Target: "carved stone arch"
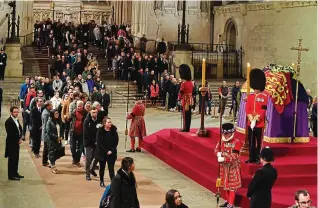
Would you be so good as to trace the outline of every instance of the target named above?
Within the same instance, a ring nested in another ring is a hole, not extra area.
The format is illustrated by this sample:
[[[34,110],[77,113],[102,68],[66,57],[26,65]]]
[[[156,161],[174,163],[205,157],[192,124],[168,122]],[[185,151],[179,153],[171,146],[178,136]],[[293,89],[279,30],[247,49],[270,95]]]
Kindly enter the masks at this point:
[[[224,29],[224,35],[223,39],[227,45],[233,45],[235,50],[236,48],[236,39],[238,35],[238,28],[235,20],[232,16],[231,18],[229,18],[225,24]]]

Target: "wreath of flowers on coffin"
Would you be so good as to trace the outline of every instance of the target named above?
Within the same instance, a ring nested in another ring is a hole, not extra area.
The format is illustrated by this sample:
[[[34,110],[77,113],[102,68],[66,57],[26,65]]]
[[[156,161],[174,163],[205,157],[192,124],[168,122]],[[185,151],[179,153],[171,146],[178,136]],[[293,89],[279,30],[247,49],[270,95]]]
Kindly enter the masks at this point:
[[[292,73],[294,77],[296,74],[296,73],[295,69],[291,66],[287,66],[279,65],[273,62],[268,65],[269,66],[264,67],[265,72],[267,70],[271,70],[273,72],[279,72]]]

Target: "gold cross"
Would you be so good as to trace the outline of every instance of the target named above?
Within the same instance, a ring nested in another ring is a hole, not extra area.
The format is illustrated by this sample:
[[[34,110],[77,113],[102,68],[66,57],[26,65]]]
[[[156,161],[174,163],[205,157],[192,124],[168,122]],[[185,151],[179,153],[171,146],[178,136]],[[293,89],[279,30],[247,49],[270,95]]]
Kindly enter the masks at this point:
[[[298,80],[300,75],[300,70],[301,56],[301,52],[304,51],[309,51],[309,48],[302,48],[302,38],[300,38],[299,41],[299,43],[298,47],[291,47],[291,50],[297,50],[298,52],[298,58],[297,62],[298,60],[296,75]]]

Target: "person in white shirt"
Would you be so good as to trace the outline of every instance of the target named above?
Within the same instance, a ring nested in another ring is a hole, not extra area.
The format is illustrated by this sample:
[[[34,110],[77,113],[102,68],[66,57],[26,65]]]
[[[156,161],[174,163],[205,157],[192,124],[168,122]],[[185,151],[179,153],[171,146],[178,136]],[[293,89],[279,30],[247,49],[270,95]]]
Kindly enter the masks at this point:
[[[61,81],[59,76],[56,76],[56,78],[53,82],[53,90],[56,91],[57,91],[61,92],[63,84],[62,79]]]
[[[60,98],[60,94],[57,90],[54,95],[54,97],[52,97],[50,101],[52,102],[53,108],[53,109],[58,110],[59,106],[61,105],[62,99]]]

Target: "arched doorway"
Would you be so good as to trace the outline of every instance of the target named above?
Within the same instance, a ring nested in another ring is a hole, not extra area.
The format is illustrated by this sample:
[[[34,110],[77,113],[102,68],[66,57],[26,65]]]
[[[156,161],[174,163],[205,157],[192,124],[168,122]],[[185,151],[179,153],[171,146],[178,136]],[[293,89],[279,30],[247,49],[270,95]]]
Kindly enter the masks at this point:
[[[223,77],[228,78],[236,78],[241,77],[241,69],[240,58],[242,54],[241,53],[238,46],[237,45],[237,41],[236,39],[238,35],[237,25],[234,19],[233,18],[229,18],[226,23],[224,29],[224,40],[226,45],[225,48],[226,49],[224,53],[223,54]]]
[[[225,25],[224,31],[225,37],[226,46],[227,45],[229,46],[228,50],[231,51],[237,50],[235,49],[237,48],[236,46],[237,28],[236,24],[233,18],[229,18]]]

